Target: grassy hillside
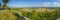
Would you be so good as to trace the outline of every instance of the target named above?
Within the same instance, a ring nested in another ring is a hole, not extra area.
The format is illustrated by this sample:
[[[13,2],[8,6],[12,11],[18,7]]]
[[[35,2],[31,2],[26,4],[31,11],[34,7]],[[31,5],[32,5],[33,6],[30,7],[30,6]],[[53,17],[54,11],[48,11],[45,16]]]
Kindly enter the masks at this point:
[[[16,11],[21,12],[23,16],[27,16],[26,17],[31,19],[32,20],[53,20],[55,18],[59,18],[60,16],[60,9],[59,8],[53,9],[40,8],[36,8],[35,10],[35,8],[31,9],[23,8],[13,8],[10,10],[0,10],[0,20],[16,20],[17,18],[18,17],[14,16],[12,12],[14,12],[12,10]]]

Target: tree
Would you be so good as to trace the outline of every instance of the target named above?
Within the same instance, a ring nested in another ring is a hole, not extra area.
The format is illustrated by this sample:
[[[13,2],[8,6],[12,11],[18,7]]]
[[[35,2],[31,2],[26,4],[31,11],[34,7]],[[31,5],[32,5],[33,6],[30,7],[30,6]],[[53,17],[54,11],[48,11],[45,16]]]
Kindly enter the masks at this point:
[[[1,7],[1,2],[0,5]]]
[[[6,6],[9,0],[2,0],[3,2],[3,7],[7,7]]]

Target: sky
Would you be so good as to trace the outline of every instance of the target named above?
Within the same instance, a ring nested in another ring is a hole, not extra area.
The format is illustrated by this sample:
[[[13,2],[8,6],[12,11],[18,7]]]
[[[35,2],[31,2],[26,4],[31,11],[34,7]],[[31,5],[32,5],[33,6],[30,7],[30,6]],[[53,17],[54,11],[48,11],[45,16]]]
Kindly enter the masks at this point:
[[[60,5],[60,0],[9,0],[8,4],[7,5],[7,6],[12,7],[59,7]],[[2,1],[3,0],[0,0],[0,4]]]

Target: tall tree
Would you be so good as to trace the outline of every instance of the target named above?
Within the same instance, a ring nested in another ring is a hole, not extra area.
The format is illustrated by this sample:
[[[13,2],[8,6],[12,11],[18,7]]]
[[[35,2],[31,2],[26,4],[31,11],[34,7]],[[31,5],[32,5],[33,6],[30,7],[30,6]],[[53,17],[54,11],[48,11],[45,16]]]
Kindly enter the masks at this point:
[[[0,5],[1,7],[1,2]]]
[[[3,2],[3,7],[7,7],[6,6],[9,0],[2,0]]]

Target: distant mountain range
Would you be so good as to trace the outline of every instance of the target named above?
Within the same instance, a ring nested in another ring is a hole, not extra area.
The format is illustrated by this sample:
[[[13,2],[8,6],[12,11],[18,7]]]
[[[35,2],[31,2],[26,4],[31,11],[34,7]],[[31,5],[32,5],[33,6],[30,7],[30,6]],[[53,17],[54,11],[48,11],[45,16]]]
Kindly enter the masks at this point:
[[[60,7],[21,7],[24,8],[60,8]]]

